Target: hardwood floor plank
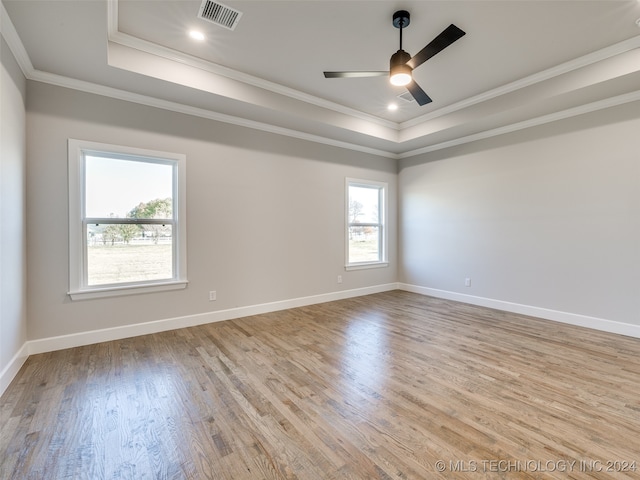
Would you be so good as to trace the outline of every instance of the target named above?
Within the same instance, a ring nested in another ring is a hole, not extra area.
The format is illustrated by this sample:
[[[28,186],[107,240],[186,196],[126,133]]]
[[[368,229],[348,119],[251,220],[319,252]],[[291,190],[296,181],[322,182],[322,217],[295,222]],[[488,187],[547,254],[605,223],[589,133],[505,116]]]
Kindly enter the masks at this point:
[[[31,356],[0,400],[0,479],[214,479],[218,480],[347,479],[640,479],[640,340],[400,291],[395,291]]]

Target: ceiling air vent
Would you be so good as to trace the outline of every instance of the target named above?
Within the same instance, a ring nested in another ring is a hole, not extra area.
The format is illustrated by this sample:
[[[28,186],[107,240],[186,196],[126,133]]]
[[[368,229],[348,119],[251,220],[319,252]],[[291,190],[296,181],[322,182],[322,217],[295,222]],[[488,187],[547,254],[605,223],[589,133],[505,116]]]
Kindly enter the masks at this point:
[[[397,96],[397,98],[407,102],[412,102],[415,100],[409,91],[406,91],[406,92]]]
[[[231,30],[234,30],[238,23],[243,13],[221,3],[209,0],[203,0],[203,2],[198,13],[198,18],[200,18]]]

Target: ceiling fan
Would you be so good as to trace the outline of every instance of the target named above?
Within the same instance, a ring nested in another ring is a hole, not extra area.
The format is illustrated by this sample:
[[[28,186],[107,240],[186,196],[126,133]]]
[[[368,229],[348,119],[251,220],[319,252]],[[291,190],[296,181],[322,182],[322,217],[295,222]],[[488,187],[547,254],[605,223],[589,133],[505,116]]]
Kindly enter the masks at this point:
[[[429,59],[465,35],[465,32],[453,24],[450,25],[413,57],[402,49],[402,32],[410,23],[410,15],[408,11],[402,10],[393,13],[393,25],[400,30],[400,49],[390,57],[390,71],[324,71],[325,78],[351,78],[384,76],[389,75],[391,84],[399,86],[405,86],[420,106],[424,105],[433,101],[418,84],[412,79],[412,71]]]

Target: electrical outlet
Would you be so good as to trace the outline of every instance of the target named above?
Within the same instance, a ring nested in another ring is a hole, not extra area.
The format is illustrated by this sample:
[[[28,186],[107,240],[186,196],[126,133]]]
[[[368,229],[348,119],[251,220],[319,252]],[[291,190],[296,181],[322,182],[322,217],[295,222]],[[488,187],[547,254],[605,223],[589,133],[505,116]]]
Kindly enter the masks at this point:
[[[342,283],[343,279],[342,280],[342,275],[338,275],[337,278],[337,283],[340,284]]]
[[[217,299],[217,295],[216,291],[210,291],[209,294],[209,301],[216,301]]]
[[[465,278],[465,285],[466,287],[470,287],[471,285],[471,279],[469,278]]]

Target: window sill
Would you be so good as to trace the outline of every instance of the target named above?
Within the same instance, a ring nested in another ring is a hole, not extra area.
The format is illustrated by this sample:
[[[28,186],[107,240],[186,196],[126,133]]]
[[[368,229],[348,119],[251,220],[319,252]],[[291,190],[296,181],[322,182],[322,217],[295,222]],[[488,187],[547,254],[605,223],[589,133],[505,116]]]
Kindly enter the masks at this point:
[[[110,297],[158,292],[174,290],[185,289],[188,283],[187,281],[172,281],[165,283],[121,286],[109,287],[100,287],[88,289],[71,291],[68,294],[72,300],[85,300]]]
[[[347,271],[367,269],[380,268],[388,267],[389,263],[387,262],[373,262],[369,263],[351,264],[345,266],[345,270]]]

